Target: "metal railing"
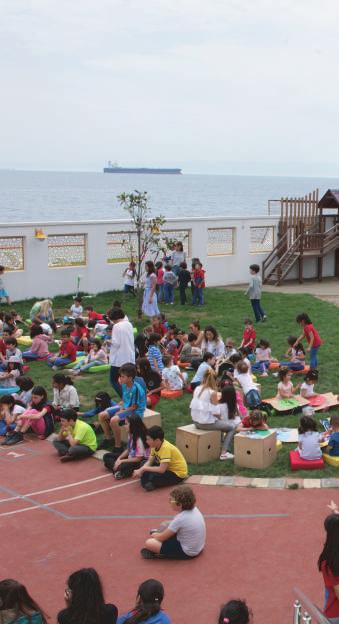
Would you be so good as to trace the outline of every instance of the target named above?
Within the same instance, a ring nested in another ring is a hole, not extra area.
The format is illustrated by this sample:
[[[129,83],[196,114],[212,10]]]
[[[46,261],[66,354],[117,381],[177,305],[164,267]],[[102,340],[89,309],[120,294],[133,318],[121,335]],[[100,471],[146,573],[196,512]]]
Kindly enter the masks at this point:
[[[330,622],[323,614],[317,606],[312,603],[309,599],[302,591],[297,588],[294,588],[294,592],[297,597],[293,605],[293,624],[330,624]]]

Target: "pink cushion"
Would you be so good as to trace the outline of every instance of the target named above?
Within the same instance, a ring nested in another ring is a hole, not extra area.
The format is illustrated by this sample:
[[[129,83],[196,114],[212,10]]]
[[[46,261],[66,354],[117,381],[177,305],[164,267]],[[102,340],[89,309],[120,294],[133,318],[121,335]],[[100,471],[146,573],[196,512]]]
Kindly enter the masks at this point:
[[[324,462],[323,458],[315,460],[305,460],[301,458],[298,451],[290,451],[289,455],[290,459],[290,466],[293,471],[300,470],[309,470],[320,469],[324,468]]]

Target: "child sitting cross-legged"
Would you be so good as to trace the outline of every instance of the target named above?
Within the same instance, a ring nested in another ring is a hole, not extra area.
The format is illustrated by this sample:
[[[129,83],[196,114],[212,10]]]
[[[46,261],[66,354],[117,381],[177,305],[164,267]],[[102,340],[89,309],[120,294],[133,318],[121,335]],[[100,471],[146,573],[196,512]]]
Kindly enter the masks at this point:
[[[113,471],[113,475],[118,480],[132,476],[134,470],[138,468],[148,459],[150,452],[146,440],[147,430],[142,419],[137,414],[131,414],[125,418],[125,427],[128,432],[127,448],[121,454],[117,455],[113,453],[106,453],[103,457],[104,464],[108,469]]]
[[[78,350],[83,350],[87,353],[89,346],[89,335],[90,331],[86,325],[84,319],[80,318],[76,318],[74,322],[74,327],[70,334],[73,341],[77,346]]]
[[[329,454],[331,456],[339,456],[339,415],[332,415],[330,421],[330,429],[329,431],[330,435],[328,441],[327,448],[323,449],[325,453]]]
[[[61,461],[63,462],[90,457],[97,450],[97,443],[95,433],[90,425],[78,419],[78,413],[71,409],[66,409],[62,411],[60,421],[61,425],[57,439],[52,442],[57,451]]]
[[[4,445],[11,446],[24,441],[24,433],[26,433],[30,428],[40,439],[44,439],[50,435],[54,430],[54,424],[51,405],[48,403],[46,390],[40,386],[35,386],[32,390],[32,396],[29,408],[17,416],[16,422],[16,426],[13,432],[7,434]]]
[[[172,559],[191,559],[198,556],[202,551],[205,545],[206,537],[206,529],[204,517],[196,505],[196,501],[195,494],[189,485],[180,485],[172,490],[170,494],[170,502],[172,509],[177,513],[169,523],[165,523],[157,530],[151,530],[151,537],[146,540],[145,547],[141,551],[142,558],[151,559],[158,557]]]
[[[314,369],[311,369],[305,376],[304,381],[301,385],[300,390],[300,395],[304,398],[308,399],[311,397],[316,396],[317,393],[314,392],[314,386],[315,384],[318,380],[318,371]]]
[[[173,357],[170,355],[164,355],[163,358],[164,368],[162,372],[162,377],[164,384],[165,388],[171,390],[182,390],[186,384],[188,378],[187,373],[181,373],[179,366],[175,365],[173,361]]]
[[[71,340],[70,335],[70,329],[63,329],[61,332],[61,343],[59,353],[48,357],[48,366],[52,367],[55,371],[59,367],[67,366],[66,365],[76,361],[76,356],[77,348],[73,341]]]
[[[94,339],[90,345],[90,349],[88,354],[84,360],[77,363],[70,371],[71,374],[77,375],[87,371],[91,368],[98,366],[103,365],[108,363],[108,356],[99,339]]]
[[[20,414],[21,414],[26,410],[25,406],[12,395],[5,395],[0,398],[0,436],[6,436],[12,433],[16,426],[16,421]],[[7,445],[7,436],[4,441],[0,444]]]
[[[307,460],[316,460],[322,458],[322,453],[320,445],[322,438],[320,434],[317,430],[317,423],[311,416],[302,416],[300,419],[298,431],[299,435],[298,440],[298,447],[297,449],[302,459]]]
[[[32,339],[32,344],[29,350],[23,352],[22,355],[24,359],[29,360],[45,359],[49,356],[48,344],[51,340],[50,336],[46,335],[43,331],[41,325],[34,324],[31,328],[30,335]]]
[[[258,409],[254,409],[249,415],[244,417],[241,422],[237,427],[236,431],[239,432],[243,431],[260,430],[268,430],[268,426],[266,420],[266,414]]]
[[[114,407],[110,407],[99,413],[99,421],[104,433],[104,439],[99,448],[109,448],[112,444],[112,436],[114,436],[114,447],[113,452],[117,450],[121,452],[121,426],[124,425],[126,416],[134,413],[142,418],[146,407],[146,392],[143,386],[135,379],[136,375],[136,368],[134,364],[127,363],[120,368],[119,373],[119,378],[122,389],[122,401]]]
[[[286,367],[281,367],[278,372],[278,376],[280,380],[278,384],[277,391],[277,399],[288,399],[293,398],[295,392],[299,387],[299,383],[295,388],[291,380],[292,374],[290,369]]]
[[[259,372],[263,376],[267,376],[269,367],[272,360],[270,345],[269,341],[265,339],[260,339],[259,343],[255,350],[256,361],[251,366],[253,372]]]
[[[288,345],[289,345],[285,356],[289,358],[289,360],[280,362],[280,367],[287,367],[294,371],[299,371],[304,369],[305,363],[305,352],[302,344],[298,343],[294,346],[297,341],[297,336],[288,336],[287,341]]]

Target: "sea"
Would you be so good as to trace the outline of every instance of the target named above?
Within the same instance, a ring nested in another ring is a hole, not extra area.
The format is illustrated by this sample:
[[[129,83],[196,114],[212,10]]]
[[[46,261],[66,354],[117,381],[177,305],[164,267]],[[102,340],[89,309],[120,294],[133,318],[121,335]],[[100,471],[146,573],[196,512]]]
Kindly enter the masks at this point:
[[[166,218],[212,216],[255,216],[268,214],[268,200],[284,197],[301,197],[319,187],[320,198],[329,188],[339,188],[339,178],[283,177],[274,176],[212,175],[185,174],[181,175],[105,174],[100,172],[60,172],[0,170],[0,223],[21,222],[73,221],[90,220],[104,220],[126,218],[126,214],[119,204],[117,197],[121,192],[148,191],[150,209],[154,215],[162,215]],[[277,215],[279,204],[272,203],[271,207]]]

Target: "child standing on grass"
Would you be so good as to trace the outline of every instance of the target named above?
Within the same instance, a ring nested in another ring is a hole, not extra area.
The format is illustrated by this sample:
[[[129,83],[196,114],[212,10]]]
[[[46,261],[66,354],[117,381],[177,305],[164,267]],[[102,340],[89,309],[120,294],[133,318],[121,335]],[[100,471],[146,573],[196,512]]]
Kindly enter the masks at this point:
[[[298,431],[299,435],[298,440],[298,447],[297,449],[302,459],[307,460],[316,460],[321,458],[322,454],[320,445],[321,437],[317,429],[317,423],[311,416],[302,416],[300,419]]]
[[[193,269],[192,273],[193,295],[193,302],[192,300],[193,305],[204,305],[204,300],[203,290],[205,287],[205,271],[202,266],[201,262],[196,262]]]
[[[164,301],[164,271],[163,264],[161,261],[157,261],[155,265],[156,273],[156,282],[157,286],[158,302],[160,303]]]
[[[165,304],[169,304],[174,305],[174,290],[178,282],[177,277],[173,271],[171,265],[167,264],[165,265],[164,282],[164,292]]]
[[[181,262],[180,267],[178,274],[179,291],[180,299],[180,303],[181,305],[185,305],[187,301],[186,292],[188,285],[191,281],[191,275],[190,271],[188,271],[186,262]]]
[[[128,266],[124,271],[123,273],[124,283],[124,293],[127,294],[131,293],[131,294],[135,296],[135,289],[134,287],[135,283],[136,269],[136,263],[133,261],[131,261]]]
[[[256,322],[262,322],[266,321],[267,317],[261,305],[262,287],[262,281],[260,275],[259,276],[260,269],[259,265],[255,264],[251,264],[249,268],[251,277],[249,283],[249,285],[245,293],[249,297],[255,317]]]
[[[2,265],[0,265],[0,304],[2,299],[6,299],[6,303],[11,306],[11,301],[8,293],[4,285],[3,276],[5,271],[5,267]]]
[[[242,341],[239,348],[245,349],[246,354],[251,354],[255,350],[256,344],[256,333],[255,329],[251,320],[247,318],[244,321],[244,329],[243,334]]]
[[[310,318],[306,313],[302,313],[296,317],[296,322],[302,327],[303,333],[299,337],[294,344],[294,348],[305,338],[308,344],[307,351],[310,352],[310,367],[313,369],[317,369],[318,363],[317,357],[319,348],[321,346],[322,342],[318,332],[314,327]]]

